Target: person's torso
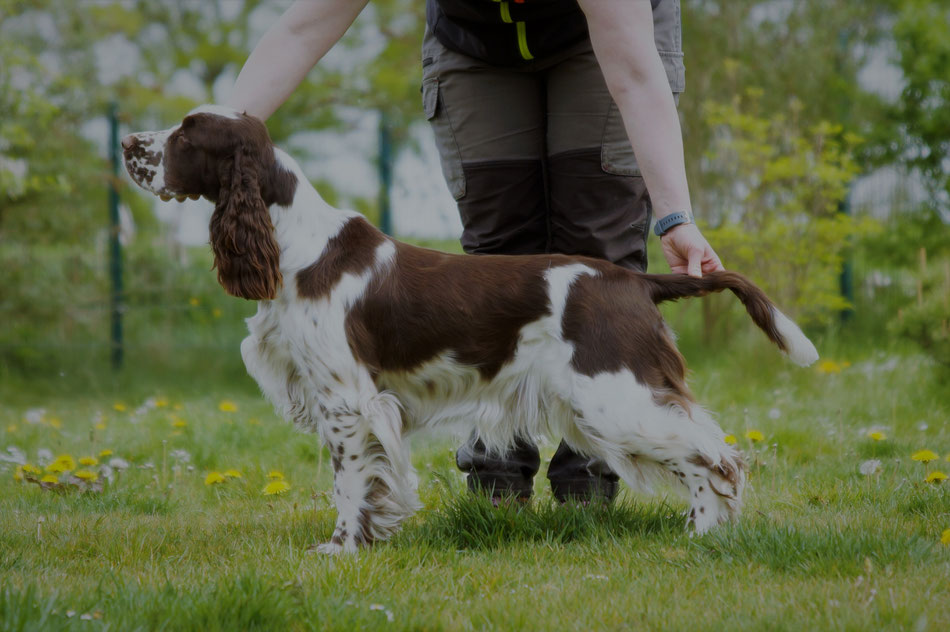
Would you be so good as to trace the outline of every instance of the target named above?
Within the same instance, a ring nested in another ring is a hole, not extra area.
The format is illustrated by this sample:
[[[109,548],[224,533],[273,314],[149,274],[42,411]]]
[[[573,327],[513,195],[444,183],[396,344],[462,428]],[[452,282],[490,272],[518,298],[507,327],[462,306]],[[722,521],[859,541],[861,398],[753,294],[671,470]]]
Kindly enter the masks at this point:
[[[492,64],[508,66],[522,64],[560,51],[588,37],[586,18],[575,0],[426,0],[427,26],[446,47]]]

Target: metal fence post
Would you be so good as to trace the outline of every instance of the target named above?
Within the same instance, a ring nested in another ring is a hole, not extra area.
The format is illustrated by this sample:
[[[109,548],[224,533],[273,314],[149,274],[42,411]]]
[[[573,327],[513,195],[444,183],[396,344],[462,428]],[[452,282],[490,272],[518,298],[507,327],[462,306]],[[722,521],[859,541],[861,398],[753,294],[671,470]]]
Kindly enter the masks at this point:
[[[111,360],[113,369],[118,370],[122,368],[124,356],[122,315],[123,311],[123,291],[122,258],[120,238],[119,197],[118,189],[119,167],[119,136],[118,105],[113,101],[109,106],[110,142],[110,157],[112,169],[109,191],[109,219],[110,223],[109,240],[109,265],[111,286]]]
[[[379,124],[379,160],[378,169],[380,181],[379,204],[379,214],[380,228],[386,235],[392,235],[392,216],[390,198],[390,193],[392,182],[392,141],[388,117],[385,112],[381,110]]]
[[[848,307],[842,309],[839,315],[842,325],[847,323],[854,317],[854,276],[853,255],[849,247],[845,255],[839,280],[841,296],[849,303]],[[850,183],[845,198],[839,203],[839,212],[848,216],[852,216],[851,201],[851,195],[852,187]],[[853,243],[853,239],[848,240]]]

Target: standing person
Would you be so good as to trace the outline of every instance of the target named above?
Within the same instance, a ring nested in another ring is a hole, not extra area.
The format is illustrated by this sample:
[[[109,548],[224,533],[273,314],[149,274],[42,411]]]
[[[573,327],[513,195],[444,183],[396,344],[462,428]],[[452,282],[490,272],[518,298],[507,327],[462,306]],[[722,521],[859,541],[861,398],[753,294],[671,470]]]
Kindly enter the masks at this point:
[[[478,254],[564,253],[598,257],[641,272],[646,270],[646,241],[652,216],[656,217],[662,250],[673,271],[697,276],[722,268],[717,256],[693,222],[675,96],[684,89],[678,0],[426,0],[427,27],[423,43],[423,108],[434,130],[446,183],[457,202],[464,229],[461,241],[466,252]],[[263,119],[269,117],[351,25],[368,0],[297,0],[258,43],[239,75],[229,105]],[[488,454],[474,436],[457,453],[457,465],[468,474],[469,487],[489,489],[496,496],[530,497],[540,462],[537,446],[521,438],[509,454]],[[576,454],[562,441],[549,466],[548,477],[558,500],[610,499],[616,494],[617,476],[600,461]]]

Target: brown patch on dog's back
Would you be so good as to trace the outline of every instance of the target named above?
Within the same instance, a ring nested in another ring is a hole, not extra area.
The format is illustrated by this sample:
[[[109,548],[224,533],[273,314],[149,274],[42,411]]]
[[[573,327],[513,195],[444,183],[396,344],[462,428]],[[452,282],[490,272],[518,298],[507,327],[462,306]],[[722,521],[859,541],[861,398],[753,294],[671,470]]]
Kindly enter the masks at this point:
[[[349,314],[346,323],[347,336],[354,355],[374,371],[410,371],[448,351],[456,361],[476,368],[484,379],[489,380],[514,357],[521,328],[550,313],[544,272],[552,266],[570,263],[572,259],[562,256],[492,256],[452,255],[395,242],[396,251],[391,270],[374,280]]]
[[[357,217],[349,220],[344,224],[339,233],[329,240],[323,253],[317,261],[297,273],[296,277],[298,293],[302,298],[319,299],[328,296],[332,289],[346,273],[359,274],[371,267],[375,261],[377,247],[385,241],[386,237],[363,218]]]
[[[577,277],[570,290],[563,318],[563,335],[575,348],[571,362],[574,369],[586,376],[629,369],[640,382],[650,387],[656,396],[661,397],[660,404],[679,403],[686,411],[694,400],[685,383],[685,362],[670,337],[661,315],[653,301],[648,287],[638,274],[603,262],[587,262],[601,272],[599,276],[582,275]]]

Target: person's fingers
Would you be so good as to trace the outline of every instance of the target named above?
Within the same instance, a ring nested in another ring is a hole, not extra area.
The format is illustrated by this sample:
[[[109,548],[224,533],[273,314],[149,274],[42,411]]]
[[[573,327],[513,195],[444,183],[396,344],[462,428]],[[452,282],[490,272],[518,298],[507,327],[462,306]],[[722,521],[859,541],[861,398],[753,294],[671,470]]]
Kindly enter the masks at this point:
[[[702,268],[703,250],[695,246],[689,246],[687,251],[688,261],[688,276],[700,278],[702,277]]]
[[[724,271],[725,269],[716,253],[708,246],[703,262],[702,269],[703,273],[719,271]]]

